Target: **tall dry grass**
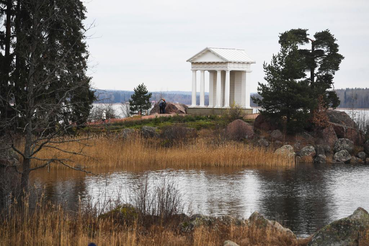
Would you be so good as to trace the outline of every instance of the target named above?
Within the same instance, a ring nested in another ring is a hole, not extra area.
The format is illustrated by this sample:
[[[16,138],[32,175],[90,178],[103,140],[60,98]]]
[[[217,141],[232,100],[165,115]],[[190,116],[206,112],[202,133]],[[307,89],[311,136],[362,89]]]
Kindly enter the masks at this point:
[[[73,141],[60,144],[55,148],[50,148],[42,150],[37,156],[39,158],[59,158],[72,161],[75,167],[100,168],[106,167],[113,168],[137,167],[174,168],[190,168],[213,167],[235,167],[258,166],[272,167],[275,166],[284,166],[289,167],[294,165],[294,158],[281,155],[276,155],[272,149],[267,149],[237,142],[227,141],[218,145],[210,144],[202,138],[197,139],[190,143],[180,144],[170,147],[163,147],[159,140],[147,139],[137,136],[127,140],[114,138],[98,137],[84,141],[83,155],[75,155],[59,151],[58,149],[63,149],[72,152],[74,152],[81,147],[80,143]],[[57,167],[64,167],[62,164]]]
[[[137,245],[144,246],[162,246],[166,245],[170,246],[195,245],[201,246],[206,245],[223,245],[224,240],[231,240],[243,246],[252,245],[261,245],[265,246],[272,245],[276,246],[281,245],[306,245],[307,241],[293,239],[275,230],[262,228],[254,226],[228,224],[220,222],[210,226],[203,226],[195,227],[192,231],[186,232],[181,231],[178,227],[168,227],[158,224],[147,227],[142,226],[136,223],[130,226],[120,224],[113,220],[109,219],[102,219],[92,211],[79,211],[73,214],[68,213],[59,206],[42,203],[37,204],[36,208],[31,212],[26,202],[22,207],[13,206],[9,209],[7,214],[2,217],[2,223],[0,223],[0,245],[66,245],[85,246],[92,242],[99,246],[108,245],[114,246],[123,245],[133,246]]]

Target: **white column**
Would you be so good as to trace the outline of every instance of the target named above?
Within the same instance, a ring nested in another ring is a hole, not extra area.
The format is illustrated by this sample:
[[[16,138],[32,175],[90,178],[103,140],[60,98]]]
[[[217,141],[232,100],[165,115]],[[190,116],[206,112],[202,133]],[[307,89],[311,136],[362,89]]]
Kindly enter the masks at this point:
[[[225,100],[224,107],[230,107],[230,71],[228,70],[226,71],[225,84]]]
[[[200,79],[201,79],[200,86],[200,107],[204,107],[205,105],[205,71],[203,70],[201,70],[201,74]]]
[[[216,91],[216,106],[214,107],[220,108],[221,106],[221,71],[219,70],[217,71],[217,75],[216,84],[217,82]]]
[[[242,72],[241,79],[241,106],[244,108],[246,108],[246,71],[242,71],[241,74]]]
[[[214,73],[213,71],[209,71],[209,103],[208,107],[211,108],[215,107],[214,106],[214,99],[213,101],[214,96],[213,81],[214,81],[213,76],[214,78]]]
[[[247,82],[247,73],[251,73],[250,72],[246,72],[245,75],[245,86],[246,90],[245,95],[246,93],[245,98],[246,102],[245,104],[246,108],[250,108],[250,87],[251,89],[250,83]]]
[[[195,107],[196,107],[196,72],[197,72],[196,70],[192,70],[192,105],[190,106]]]

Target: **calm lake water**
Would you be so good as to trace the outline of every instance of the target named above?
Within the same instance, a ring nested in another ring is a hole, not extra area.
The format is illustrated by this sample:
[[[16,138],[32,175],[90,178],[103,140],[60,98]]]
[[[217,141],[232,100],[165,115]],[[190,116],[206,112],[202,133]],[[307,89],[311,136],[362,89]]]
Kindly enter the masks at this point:
[[[118,170],[98,170],[102,173],[97,176],[88,175],[70,170],[55,171],[39,170],[32,174],[32,182],[37,186],[45,186],[47,197],[55,202],[62,202],[69,209],[76,209],[79,199],[83,202],[91,204],[102,203],[110,199],[114,200],[119,199],[127,202],[135,194],[134,190],[144,179],[148,180],[149,186],[165,180],[175,183],[181,194],[184,201],[190,209],[187,213],[200,213],[206,215],[217,216],[228,215],[243,218],[247,218],[256,210],[270,219],[275,219],[285,226],[291,229],[299,236],[309,235],[334,220],[348,216],[359,206],[369,210],[369,166],[301,164],[291,169],[231,169],[217,168],[197,170],[130,170],[126,171]]]

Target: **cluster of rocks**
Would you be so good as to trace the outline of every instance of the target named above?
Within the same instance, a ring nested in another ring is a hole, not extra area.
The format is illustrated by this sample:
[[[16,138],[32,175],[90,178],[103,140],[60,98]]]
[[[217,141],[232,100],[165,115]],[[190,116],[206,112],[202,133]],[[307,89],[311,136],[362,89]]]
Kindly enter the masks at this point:
[[[299,161],[319,163],[323,164],[328,162],[337,163],[345,163],[360,164],[369,163],[369,141],[365,142],[365,138],[363,132],[357,129],[355,122],[345,112],[330,110],[327,113],[329,119],[328,126],[319,132],[304,132],[288,138],[280,131],[274,123],[267,120],[264,116],[260,115],[255,119],[254,128],[269,135],[262,137],[256,140],[256,144],[263,147],[268,147],[273,146],[279,154],[295,155]]]
[[[362,208],[359,208],[355,210],[353,214],[345,218],[335,221],[324,227],[315,233],[311,238],[310,242],[308,242],[308,246],[332,245],[337,246],[360,245],[360,241],[366,236],[367,231],[369,228],[369,215],[367,211]],[[268,227],[283,234],[288,237],[295,239],[296,237],[292,231],[282,226],[277,222],[268,220],[256,212],[249,217],[249,223],[253,223],[259,228]],[[226,240],[223,245],[226,246],[237,246],[238,244],[229,240]]]

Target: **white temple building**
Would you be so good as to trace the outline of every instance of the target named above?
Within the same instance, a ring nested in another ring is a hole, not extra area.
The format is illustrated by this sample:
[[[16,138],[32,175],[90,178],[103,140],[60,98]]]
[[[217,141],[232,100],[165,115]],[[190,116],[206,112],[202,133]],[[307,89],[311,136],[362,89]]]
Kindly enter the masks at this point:
[[[243,49],[225,48],[210,48],[206,48],[187,60],[187,62],[191,62],[192,76],[192,104],[189,109],[191,112],[198,113],[209,111],[203,109],[216,109],[229,108],[234,103],[245,109],[250,109],[250,83],[247,78],[247,74],[251,72],[250,66],[256,62],[250,58]],[[205,105],[205,72],[208,72],[209,86],[209,105]],[[200,99],[198,103],[196,99],[197,90],[196,90],[198,81],[200,84]]]

